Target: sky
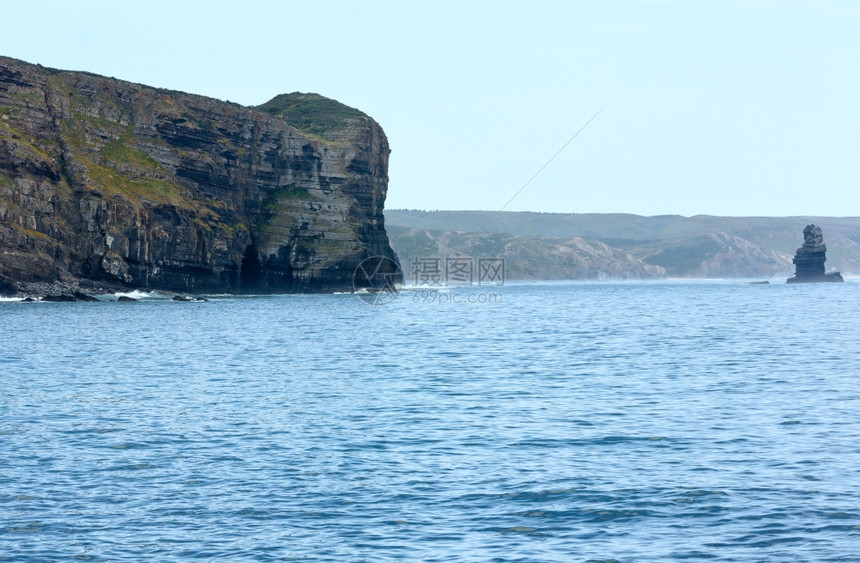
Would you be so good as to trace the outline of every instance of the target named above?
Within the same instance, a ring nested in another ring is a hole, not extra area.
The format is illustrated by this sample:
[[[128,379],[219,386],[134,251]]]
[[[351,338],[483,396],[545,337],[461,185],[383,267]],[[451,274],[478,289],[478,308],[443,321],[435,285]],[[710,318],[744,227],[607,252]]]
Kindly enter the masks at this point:
[[[86,71],[158,87],[180,90],[254,106],[284,92],[316,92],[360,109],[382,124],[392,147],[387,208],[464,210],[752,216],[860,216],[860,4],[851,0],[635,0],[506,2],[481,0],[313,2],[274,1],[22,1],[0,0],[0,54],[55,68]]]

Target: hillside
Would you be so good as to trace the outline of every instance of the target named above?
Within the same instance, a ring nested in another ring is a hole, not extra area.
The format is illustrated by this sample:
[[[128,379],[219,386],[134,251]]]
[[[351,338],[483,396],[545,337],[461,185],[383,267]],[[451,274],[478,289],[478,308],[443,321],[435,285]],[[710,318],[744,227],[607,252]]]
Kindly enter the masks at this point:
[[[477,260],[483,258],[504,258],[506,278],[510,280],[651,279],[663,277],[665,272],[663,268],[646,264],[622,250],[616,249],[599,242],[587,242],[578,237],[558,238],[529,235],[519,236],[506,233],[470,233],[416,229],[389,225],[387,229],[394,249],[400,259],[406,279],[414,281],[413,260],[435,257],[467,257]]]
[[[518,236],[543,236],[560,238],[579,237],[588,241],[600,241],[610,246],[624,250],[647,263],[665,268],[667,276],[690,277],[754,277],[787,276],[793,271],[792,256],[803,241],[802,232],[806,225],[813,223],[822,227],[828,249],[827,267],[848,274],[860,274],[860,217],[720,217],[703,215],[688,217],[672,215],[648,217],[628,214],[573,214],[517,212],[385,210],[386,224],[390,226],[406,226],[417,229],[469,232],[502,232]]]

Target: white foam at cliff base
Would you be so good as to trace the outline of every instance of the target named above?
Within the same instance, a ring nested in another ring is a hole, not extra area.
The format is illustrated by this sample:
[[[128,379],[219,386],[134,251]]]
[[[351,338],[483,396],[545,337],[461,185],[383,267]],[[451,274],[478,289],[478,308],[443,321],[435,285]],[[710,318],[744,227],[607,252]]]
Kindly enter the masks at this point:
[[[462,288],[463,287],[473,287],[465,283],[463,286],[453,286],[444,285],[440,286],[426,285],[417,285],[411,284],[401,286],[397,289],[404,292],[409,291],[423,291],[441,293],[450,293],[454,287]]]
[[[18,302],[23,301],[24,298],[14,297],[0,297],[0,302]]]

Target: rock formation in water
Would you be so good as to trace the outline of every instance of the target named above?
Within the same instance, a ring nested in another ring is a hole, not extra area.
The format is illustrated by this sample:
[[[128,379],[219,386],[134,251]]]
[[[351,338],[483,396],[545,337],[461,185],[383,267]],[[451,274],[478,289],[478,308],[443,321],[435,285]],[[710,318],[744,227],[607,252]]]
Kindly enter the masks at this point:
[[[287,94],[254,109],[195,95],[158,89],[81,72],[58,71],[0,56],[0,293],[62,293],[127,288],[161,289],[184,293],[223,292],[235,293],[351,290],[353,272],[363,258],[376,255],[395,259],[383,223],[383,206],[387,192],[389,145],[380,125],[362,112],[314,94]]]
[[[793,262],[796,266],[795,277],[788,279],[786,283],[834,282],[842,282],[844,278],[837,272],[825,273],[826,247],[823,241],[823,236],[820,228],[813,224],[809,224],[804,230],[804,243],[796,252]]]

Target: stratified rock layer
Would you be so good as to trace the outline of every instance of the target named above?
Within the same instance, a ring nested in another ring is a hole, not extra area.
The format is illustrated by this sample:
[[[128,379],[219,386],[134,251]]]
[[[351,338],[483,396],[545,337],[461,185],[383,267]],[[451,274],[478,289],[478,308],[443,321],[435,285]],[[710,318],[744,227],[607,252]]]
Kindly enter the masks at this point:
[[[189,292],[289,292],[351,289],[354,269],[363,258],[376,255],[396,259],[389,245],[382,214],[387,190],[388,141],[379,125],[363,113],[314,94],[285,94],[256,109],[195,95],[157,89],[86,73],[57,71],[0,56],[0,291],[8,293],[36,284],[98,284]]]
[[[837,272],[825,273],[826,250],[821,229],[813,223],[804,228],[804,243],[796,252],[793,262],[796,267],[795,277],[788,279],[786,283],[834,282],[842,282],[844,278]]]

